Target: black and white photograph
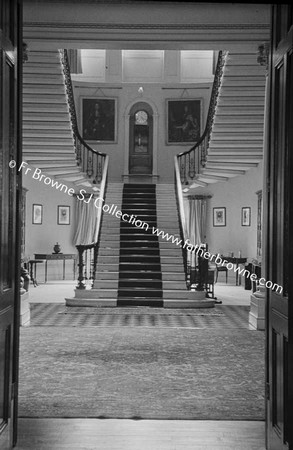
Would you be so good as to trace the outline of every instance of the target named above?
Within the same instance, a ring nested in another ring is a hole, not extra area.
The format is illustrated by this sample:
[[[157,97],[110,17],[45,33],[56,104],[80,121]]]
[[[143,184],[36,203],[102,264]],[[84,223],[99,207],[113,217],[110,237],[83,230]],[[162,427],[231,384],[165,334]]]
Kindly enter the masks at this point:
[[[250,226],[251,224],[251,207],[242,207],[241,212],[241,225],[244,226]]]
[[[70,206],[60,205],[58,205],[57,210],[57,221],[58,225],[70,225]]]
[[[226,225],[226,208],[224,207],[215,207],[217,208],[213,208],[213,225],[214,227],[219,226],[225,227]]]
[[[292,60],[293,12],[292,4],[137,0],[1,0],[0,13],[1,62],[0,67],[0,144],[0,450],[293,450],[293,324],[291,259],[293,246],[293,137]]]
[[[43,206],[40,204],[33,204],[32,207],[32,224],[34,224],[41,225],[43,220]]]

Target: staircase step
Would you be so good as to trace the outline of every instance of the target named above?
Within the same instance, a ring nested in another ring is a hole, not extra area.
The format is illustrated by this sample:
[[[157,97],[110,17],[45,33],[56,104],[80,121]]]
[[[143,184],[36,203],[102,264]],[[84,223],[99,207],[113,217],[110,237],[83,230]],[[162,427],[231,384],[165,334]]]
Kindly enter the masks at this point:
[[[221,108],[228,107],[232,106],[232,107],[236,106],[241,107],[239,106],[248,107],[256,107],[254,106],[264,107],[265,100],[263,95],[258,97],[256,96],[252,96],[250,97],[237,95],[239,96],[227,96],[221,95],[221,96],[217,103],[218,107],[223,107]]]
[[[226,106],[222,105],[218,105],[217,108],[217,113],[216,117],[223,116],[221,115],[228,116],[233,115],[240,116],[245,115],[258,116],[263,116],[264,114],[264,108],[260,106],[247,106],[240,104],[238,105],[228,105]]]
[[[154,289],[161,291],[162,289],[162,281],[157,279],[140,279],[130,278],[126,279],[119,277],[118,291],[118,295],[119,295],[119,291],[122,290],[132,288],[147,290],[151,289],[152,293]],[[114,281],[112,280],[111,279],[110,283]]]
[[[162,289],[157,288],[145,287],[138,287],[132,286],[131,288],[127,287],[123,288],[118,287],[118,300],[123,297],[130,298],[162,298],[163,294]]]
[[[31,103],[27,102],[23,104],[23,114],[25,115],[28,113],[39,113],[51,115],[52,113],[56,114],[63,113],[67,115],[67,121],[69,118],[69,109],[68,105],[60,103]]]
[[[52,145],[58,145],[69,144],[73,145],[74,142],[72,133],[68,130],[59,131],[55,131],[51,130],[51,132],[44,130],[43,131],[37,130],[23,130],[23,137],[26,144],[42,145],[44,143]]]
[[[242,115],[242,116],[238,114],[236,115],[223,114],[219,116],[217,115],[215,118],[215,125],[224,124],[228,124],[231,126],[237,126],[237,127],[242,124],[262,124],[263,126],[264,120],[264,116],[260,114],[251,116],[252,115]]]
[[[59,122],[70,123],[69,121],[69,117],[68,113],[63,112],[45,111],[46,112],[41,112],[37,113],[33,112],[26,112],[23,116],[23,121],[30,121],[43,122],[41,121],[48,122],[53,122],[51,123]]]
[[[213,132],[211,135],[211,144],[214,142],[219,142],[228,143],[228,142],[232,144],[237,143],[243,143],[241,142],[246,141],[249,143],[254,142],[259,144],[263,144],[263,133],[258,131],[244,132],[245,131],[239,132],[232,131],[230,132],[224,132],[216,131],[218,132]]]
[[[61,144],[52,143],[52,145],[44,144],[42,145],[30,144],[27,143],[23,145],[23,151],[26,152],[47,153],[56,152],[60,154],[65,153],[70,153],[75,155],[75,150],[72,142],[71,145],[65,144]]]
[[[160,298],[157,299],[153,298],[152,299],[148,298],[141,298],[137,299],[129,298],[119,298],[118,296],[117,305],[118,307],[142,306],[147,307],[145,306],[152,307],[163,307],[164,305],[163,300]]]
[[[36,85],[39,84],[46,85],[44,84],[57,85],[63,85],[63,81],[64,79],[62,74],[61,73],[57,74],[42,74],[26,73],[25,76],[25,84],[26,86],[30,84]]]
[[[241,79],[246,76],[250,79],[256,76],[258,80],[263,78],[265,83],[265,73],[264,68],[255,62],[255,64],[253,65],[239,65],[231,64],[231,60],[229,65],[228,63],[225,68],[225,78],[230,77],[240,77]]]
[[[60,104],[64,104],[64,91],[62,91],[58,93],[49,93],[51,94],[45,93],[39,93],[36,95],[34,91],[33,95],[28,95],[28,94],[23,96],[23,105],[29,104],[28,105],[32,104],[36,105],[37,104],[46,104],[51,105]]]
[[[60,76],[61,74],[60,69],[61,68],[53,64],[47,63],[43,63],[41,67],[37,62],[34,66],[32,62],[32,64],[24,64],[23,69],[23,73],[25,77],[32,75],[43,76],[50,76],[55,75]]]
[[[31,84],[26,84],[26,82],[24,78],[23,85],[23,93],[24,95],[28,95],[29,99],[33,95],[33,98],[37,98],[38,95],[45,96],[43,95],[48,95],[49,98],[59,95],[65,95],[65,86],[62,84],[46,84],[38,83],[37,85]]]
[[[239,98],[249,100],[247,99],[251,99],[252,102],[254,98],[257,98],[264,97],[265,93],[264,87],[262,86],[257,86],[252,89],[250,85],[249,87],[243,86],[238,87],[236,86],[225,86],[225,88],[221,89],[220,97],[218,101],[224,100],[235,99]]]
[[[120,280],[128,279],[135,280],[139,279],[154,280],[162,280],[162,275],[160,271],[154,272],[156,271],[151,272],[139,271],[120,271]]]
[[[224,77],[223,81],[222,82],[222,89],[227,87],[238,88],[243,87],[243,91],[244,90],[249,88],[258,92],[260,87],[261,88],[265,89],[265,77],[257,79],[257,77],[250,77],[250,80],[247,76],[246,78],[242,77],[230,76],[232,77]]]
[[[35,121],[28,119],[23,118],[23,129],[26,130],[54,130],[58,131],[62,130],[71,131],[71,126],[69,120],[60,122],[56,121],[52,121],[48,120],[49,121],[37,120]]]

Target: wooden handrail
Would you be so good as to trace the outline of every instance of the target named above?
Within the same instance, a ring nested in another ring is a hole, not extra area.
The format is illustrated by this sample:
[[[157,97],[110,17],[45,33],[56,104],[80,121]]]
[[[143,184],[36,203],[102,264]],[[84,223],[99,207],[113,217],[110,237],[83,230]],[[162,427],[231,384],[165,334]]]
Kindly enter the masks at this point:
[[[73,133],[77,165],[81,167],[82,172],[86,174],[90,181],[94,184],[99,184],[102,178],[103,166],[105,162],[106,153],[93,149],[82,137],[79,132],[74,96],[67,50],[60,50],[60,56],[63,69],[64,78],[70,114]]]
[[[194,180],[200,172],[201,168],[204,168],[206,163],[208,148],[216,111],[217,102],[223,74],[224,65],[226,60],[227,52],[220,51],[219,54],[212,89],[208,112],[206,124],[203,134],[195,144],[187,151],[179,153],[177,156],[181,182],[184,184],[188,184],[189,179]]]
[[[109,161],[109,157],[106,153],[100,152],[89,146],[81,136],[79,132],[75,105],[73,89],[69,64],[68,55],[66,50],[60,50],[60,54],[64,77],[67,96],[75,145],[76,159],[77,165],[80,166],[82,171],[88,176],[89,180],[92,184],[99,184],[99,197],[103,199],[103,203],[105,198],[106,192]],[[88,270],[90,279],[94,280],[96,268],[103,214],[102,203],[97,210],[97,221],[92,243],[85,245],[80,244],[76,246],[78,253],[78,284],[77,289],[85,289],[85,278],[88,278]],[[88,251],[91,260],[89,269],[87,266],[87,255]]]

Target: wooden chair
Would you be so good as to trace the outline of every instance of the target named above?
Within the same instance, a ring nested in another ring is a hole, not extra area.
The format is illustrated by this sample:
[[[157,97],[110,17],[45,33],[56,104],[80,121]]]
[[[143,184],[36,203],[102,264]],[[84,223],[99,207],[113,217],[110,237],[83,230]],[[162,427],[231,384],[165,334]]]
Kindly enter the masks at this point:
[[[218,273],[221,272],[225,272],[226,274],[226,283],[227,285],[228,275],[228,270],[226,266],[218,265],[217,263],[216,268],[216,283],[218,280]]]

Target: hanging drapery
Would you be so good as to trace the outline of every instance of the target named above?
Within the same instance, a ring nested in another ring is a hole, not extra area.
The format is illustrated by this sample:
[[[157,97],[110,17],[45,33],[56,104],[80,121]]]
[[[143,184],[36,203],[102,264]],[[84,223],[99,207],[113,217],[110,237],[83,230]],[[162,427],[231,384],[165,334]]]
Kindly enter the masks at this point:
[[[186,235],[191,243],[191,245],[199,245],[204,243],[206,238],[206,227],[207,205],[207,198],[211,197],[195,196],[189,196],[184,199],[184,205],[186,221]],[[196,254],[188,251],[187,253],[188,263],[192,269],[196,267]]]
[[[70,73],[73,74],[81,74],[82,72],[82,65],[81,54],[81,50],[77,49],[68,49],[67,52],[70,69]]]
[[[74,245],[88,245],[97,243],[98,235],[98,226],[100,219],[102,209],[95,206],[94,197],[86,204],[87,199],[84,201],[79,200],[76,197],[76,203],[75,214],[76,218],[75,222],[76,224],[76,228],[74,238]]]

